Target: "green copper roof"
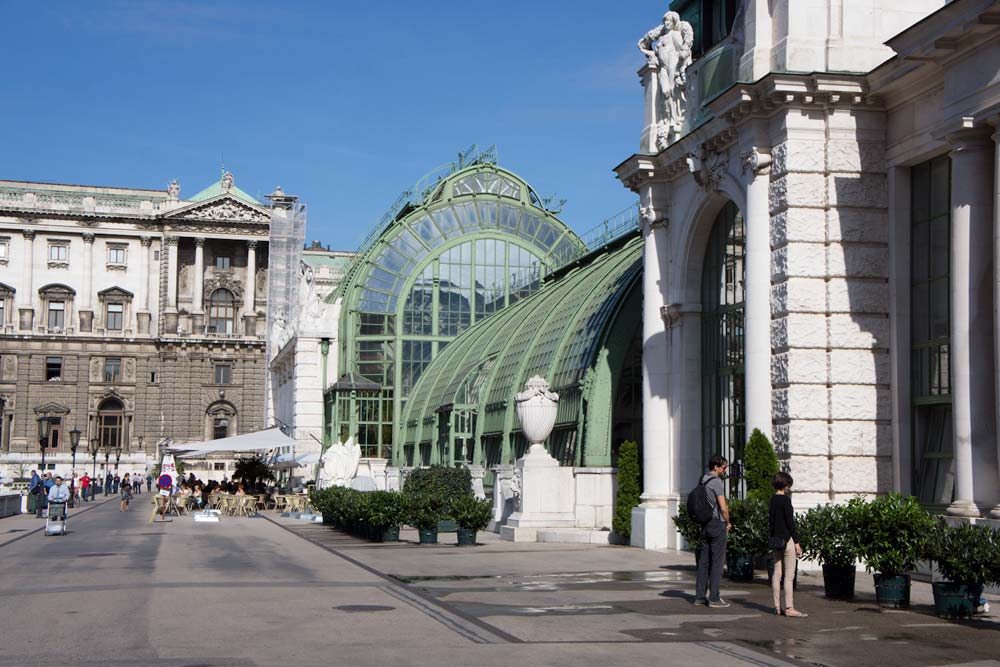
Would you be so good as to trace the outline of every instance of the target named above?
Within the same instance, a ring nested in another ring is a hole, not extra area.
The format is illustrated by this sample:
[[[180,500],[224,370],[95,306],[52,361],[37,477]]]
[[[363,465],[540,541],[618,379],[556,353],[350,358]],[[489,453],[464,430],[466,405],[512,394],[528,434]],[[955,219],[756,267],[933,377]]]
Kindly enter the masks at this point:
[[[259,206],[264,205],[234,184],[228,192],[223,189],[221,178],[220,181],[214,183],[193,196],[187,201],[196,202],[208,200],[223,194],[228,194],[247,203]]]
[[[429,364],[414,387],[400,422],[402,444],[415,465],[448,462],[444,448],[450,437],[442,434],[441,415],[457,410],[469,410],[476,415],[476,463],[510,462],[516,454],[503,445],[518,433],[514,398],[527,379],[537,374],[545,377],[561,396],[552,452],[566,464],[608,465],[610,458],[610,423],[616,379],[627,362],[626,349],[632,345],[641,325],[641,300],[642,238],[635,232],[563,269],[544,283],[542,289],[463,332]],[[504,449],[488,452],[491,439]]]

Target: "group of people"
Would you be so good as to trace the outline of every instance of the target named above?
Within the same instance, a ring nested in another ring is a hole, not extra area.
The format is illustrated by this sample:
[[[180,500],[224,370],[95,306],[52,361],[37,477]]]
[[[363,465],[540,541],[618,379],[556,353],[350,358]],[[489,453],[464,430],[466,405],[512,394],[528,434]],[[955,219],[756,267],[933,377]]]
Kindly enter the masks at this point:
[[[696,493],[703,489],[711,509],[711,518],[701,526],[701,544],[697,568],[695,604],[705,604],[712,608],[725,608],[731,605],[721,597],[720,588],[728,535],[732,527],[723,481],[728,471],[729,461],[718,454],[709,460],[709,470],[702,478]],[[769,502],[769,546],[774,564],[774,569],[771,583],[774,609],[774,614],[794,618],[803,618],[808,615],[794,607],[793,589],[797,560],[803,554],[795,526],[794,512],[789,494],[794,480],[788,473],[779,471],[772,479],[774,492]],[[784,592],[784,607],[780,598]]]
[[[149,473],[144,477],[140,474],[131,475],[127,473],[120,477],[117,473],[113,474],[109,472],[105,475],[92,477],[85,472],[78,477],[75,472],[69,480],[49,472],[40,475],[37,470],[32,470],[28,488],[29,494],[35,496],[36,515],[40,517],[48,503],[51,489],[60,486],[59,496],[65,495],[67,503],[93,501],[99,493],[119,495],[121,500],[121,511],[127,511],[128,503],[134,495],[142,493],[143,482],[145,481],[147,491],[151,490],[153,478]]]

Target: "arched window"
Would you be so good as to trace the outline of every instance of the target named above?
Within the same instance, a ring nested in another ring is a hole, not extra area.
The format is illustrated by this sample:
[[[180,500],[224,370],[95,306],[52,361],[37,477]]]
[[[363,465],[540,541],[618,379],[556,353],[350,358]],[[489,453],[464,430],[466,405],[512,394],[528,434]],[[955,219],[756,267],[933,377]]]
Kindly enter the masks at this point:
[[[745,228],[743,218],[734,204],[728,203],[716,218],[706,250],[702,274],[702,386],[703,456],[706,461],[712,454],[722,454],[732,463],[734,471],[738,471],[742,460],[745,424],[744,405],[744,285]],[[738,482],[738,474],[730,476],[734,484]]]
[[[101,402],[98,408],[98,439],[102,449],[114,450],[123,443],[124,419],[124,407],[120,400],[113,398],[108,398]]]
[[[217,289],[212,294],[210,298],[209,324],[208,329],[209,333],[226,334],[232,334],[235,330],[235,299],[233,293],[226,289]]]

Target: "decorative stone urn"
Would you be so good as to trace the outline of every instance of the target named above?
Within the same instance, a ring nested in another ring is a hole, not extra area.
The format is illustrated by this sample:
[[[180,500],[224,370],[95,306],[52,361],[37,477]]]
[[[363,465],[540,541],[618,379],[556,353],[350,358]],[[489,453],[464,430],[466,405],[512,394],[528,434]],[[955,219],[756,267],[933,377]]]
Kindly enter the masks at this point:
[[[559,395],[550,391],[549,385],[545,379],[536,375],[527,381],[522,392],[518,393],[516,397],[517,405],[517,414],[522,427],[522,431],[531,446],[528,455],[537,454],[544,449],[544,443],[551,433],[555,424],[557,414]]]
[[[513,541],[535,541],[538,529],[575,526],[575,490],[572,467],[563,466],[547,452],[543,444],[551,433],[555,424],[558,407],[558,395],[550,391],[549,384],[542,377],[536,376],[528,380],[523,391],[516,396],[517,410],[523,433],[530,444],[528,452],[515,463],[512,488],[515,496],[515,511],[500,529],[501,539]]]

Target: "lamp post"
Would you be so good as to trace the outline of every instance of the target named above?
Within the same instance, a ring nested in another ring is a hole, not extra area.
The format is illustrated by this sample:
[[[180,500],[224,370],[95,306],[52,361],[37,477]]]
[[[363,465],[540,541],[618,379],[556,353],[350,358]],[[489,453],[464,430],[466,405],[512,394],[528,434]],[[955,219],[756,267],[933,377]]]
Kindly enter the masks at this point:
[[[116,475],[119,475],[120,465],[120,459],[123,451],[123,447],[119,444],[116,448]]]
[[[70,485],[71,494],[69,506],[73,507],[75,499],[75,469],[77,448],[78,448],[81,435],[80,429],[76,427],[70,431],[70,441],[72,457]]]
[[[43,478],[45,471],[45,458],[51,424],[48,418],[44,417],[38,417],[39,444],[41,455],[41,467]],[[47,503],[47,498],[44,497],[47,490],[43,485],[39,493],[39,497],[36,503],[36,517],[42,518],[43,510]]]
[[[95,437],[90,439],[89,444],[89,451],[93,459],[93,471],[90,490],[91,492],[91,500],[94,500],[96,485],[96,462],[99,449],[99,439]]]
[[[109,489],[108,478],[109,472],[108,468],[111,449],[111,442],[104,443],[105,463],[105,472],[102,484],[104,488],[104,496],[109,495]]]

